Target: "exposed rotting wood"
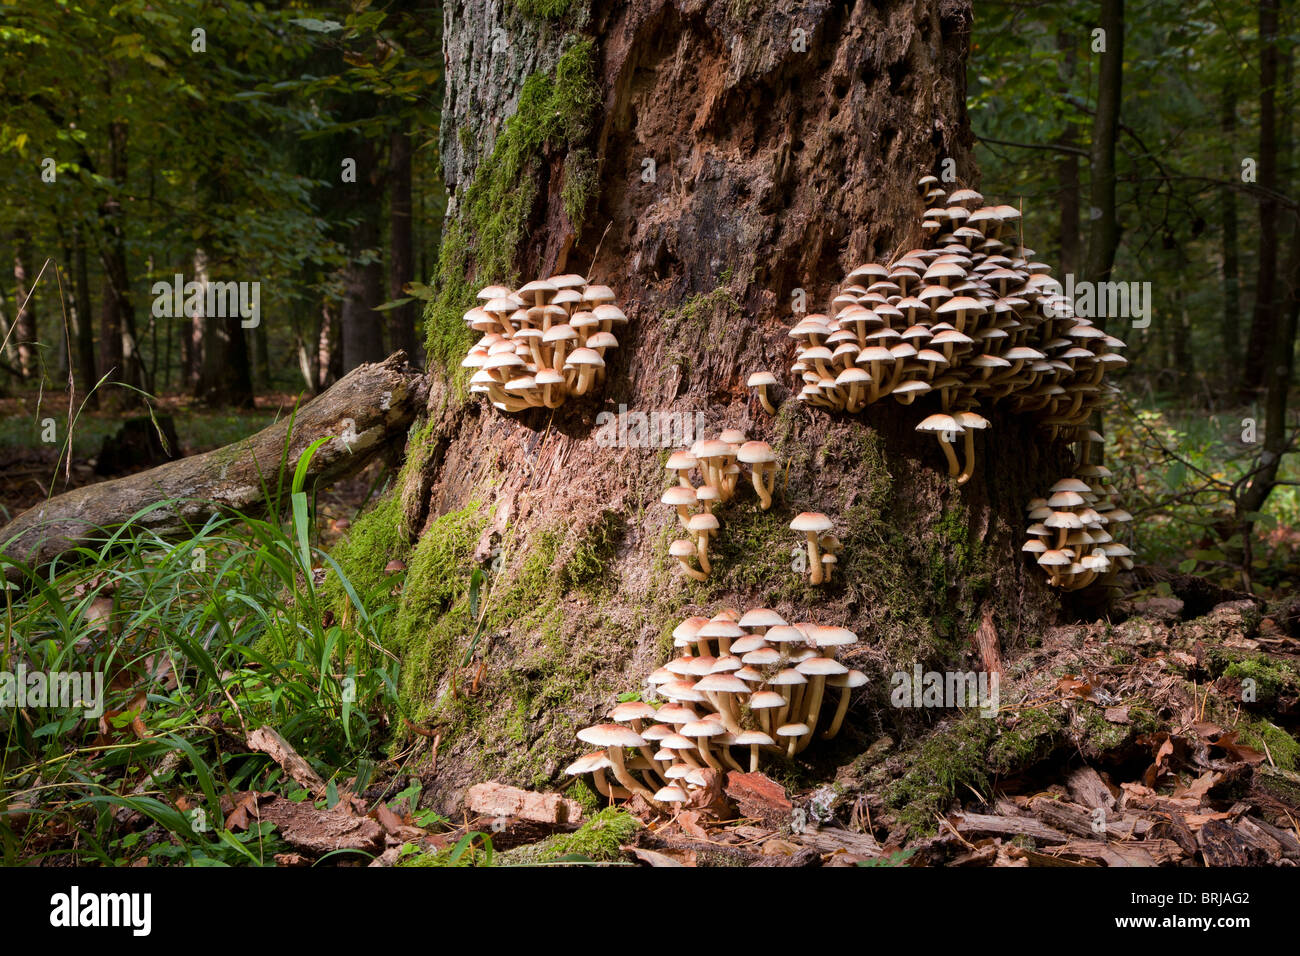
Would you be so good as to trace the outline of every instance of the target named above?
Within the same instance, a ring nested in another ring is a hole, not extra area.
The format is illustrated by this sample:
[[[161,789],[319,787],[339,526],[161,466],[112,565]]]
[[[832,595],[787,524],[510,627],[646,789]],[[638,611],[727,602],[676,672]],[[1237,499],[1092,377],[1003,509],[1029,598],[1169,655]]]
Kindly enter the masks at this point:
[[[577,802],[553,793],[535,793],[493,781],[472,786],[465,797],[466,808],[471,812],[493,818],[514,817],[535,822],[557,825],[580,823],[583,811]]]
[[[290,777],[310,792],[315,797],[321,796],[326,791],[326,784],[310,766],[276,730],[268,725],[250,732],[245,741],[251,750],[266,753],[288,773]]]
[[[1045,843],[1065,843],[1070,840],[1067,835],[1047,825],[1032,817],[1008,817],[970,813],[953,814],[952,822],[957,832],[964,836],[975,834],[987,834],[1009,836],[1027,836]]]
[[[166,538],[185,535],[215,514],[236,511],[250,515],[262,514],[267,504],[264,487],[274,488],[287,445],[287,470],[292,473],[305,449],[317,438],[329,438],[314,454],[307,475],[309,485],[329,483],[359,471],[379,452],[404,434],[425,401],[424,379],[400,351],[382,362],[358,366],[327,391],[301,406],[293,417],[291,436],[289,416],[240,442],[128,476],[67,491],[22,513],[0,531],[0,549],[30,566],[39,567],[80,546],[93,546],[108,530],[122,525],[143,510],[159,505],[135,520],[138,525]],[[10,566],[5,573],[14,581],[20,573]]]

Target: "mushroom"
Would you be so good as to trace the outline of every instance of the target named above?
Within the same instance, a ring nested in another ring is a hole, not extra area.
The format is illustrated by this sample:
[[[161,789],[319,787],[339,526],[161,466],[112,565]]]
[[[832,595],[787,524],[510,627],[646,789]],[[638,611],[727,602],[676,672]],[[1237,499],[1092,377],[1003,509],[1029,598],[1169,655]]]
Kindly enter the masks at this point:
[[[595,725],[578,732],[578,738],[583,741],[606,749],[615,777],[623,787],[634,793],[638,793],[648,800],[654,801],[653,793],[631,776],[624,763],[623,748],[645,746],[645,740],[638,734],[628,728],[612,723]]]
[[[597,791],[608,799],[626,799],[631,796],[631,792],[621,787],[612,787],[607,781],[604,771],[612,767],[612,762],[604,750],[597,750],[570,764],[564,772],[569,775],[580,775],[591,772]]]
[[[834,659],[825,657],[812,657],[797,665],[796,670],[810,679],[806,699],[806,724],[810,728],[805,738],[799,742],[798,750],[804,749],[811,741],[813,729],[817,725],[824,689],[826,677],[848,673],[848,668]]]
[[[775,741],[770,735],[762,731],[748,730],[735,735],[735,745],[740,746],[748,746],[750,751],[749,772],[754,773],[758,771],[759,763],[759,748],[765,746],[775,746]]]
[[[809,564],[811,573],[811,583],[816,586],[823,582],[823,569],[819,552],[819,536],[833,527],[831,520],[823,513],[805,512],[796,516],[790,526],[791,530],[804,533],[807,539]]]
[[[708,546],[710,534],[717,531],[719,527],[719,523],[716,517],[708,513],[692,515],[688,523],[688,529],[697,535],[697,546],[696,550],[701,569],[706,576],[711,572],[711,567],[708,557]]]
[[[750,441],[741,445],[737,453],[737,461],[750,465],[752,485],[759,496],[761,510],[767,510],[771,507],[776,475],[776,454],[768,443],[760,441]]]
[[[769,415],[776,416],[776,408],[772,403],[767,391],[769,387],[777,386],[778,382],[775,375],[767,371],[760,371],[751,374],[746,382],[748,387],[757,389],[761,405]]]
[[[936,413],[927,417],[916,427],[916,431],[936,433],[948,462],[950,476],[955,477],[959,475],[961,471],[955,454],[952,448],[952,444],[957,434],[963,430],[953,416],[941,413]]]
[[[809,727],[800,721],[778,727],[775,735],[789,739],[785,756],[792,759],[796,752],[796,747],[803,736],[810,733]]]
[[[671,556],[677,559],[685,572],[695,580],[704,581],[708,579],[708,573],[690,566],[688,559],[697,555],[697,547],[694,541],[687,539],[676,539],[670,545],[669,552]]]
[[[861,671],[854,669],[842,674],[829,676],[826,681],[827,686],[842,689],[836,710],[828,727],[821,735],[823,739],[830,739],[836,736],[842,724],[848,709],[852,691],[868,683],[868,679]]]
[[[695,489],[688,486],[678,484],[667,489],[661,498],[662,503],[675,507],[681,524],[683,528],[687,528],[691,515],[690,506],[696,503],[697,497]]]
[[[963,484],[970,479],[973,473],[974,461],[974,452],[973,435],[975,430],[985,429],[989,426],[989,422],[977,413],[969,411],[958,411],[952,416],[963,431],[965,463],[958,477],[958,485]]]

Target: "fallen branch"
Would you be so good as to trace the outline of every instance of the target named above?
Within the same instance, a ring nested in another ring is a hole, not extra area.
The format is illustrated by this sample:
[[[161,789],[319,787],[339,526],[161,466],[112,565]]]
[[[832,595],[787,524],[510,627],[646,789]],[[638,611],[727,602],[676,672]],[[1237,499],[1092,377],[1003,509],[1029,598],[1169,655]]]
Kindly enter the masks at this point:
[[[308,485],[329,483],[357,472],[393,440],[403,436],[424,401],[424,379],[400,351],[382,362],[358,366],[325,392],[297,410],[291,436],[287,418],[239,442],[199,455],[174,461],[134,475],[71,490],[23,512],[0,532],[0,551],[32,567],[39,567],[70,551],[102,541],[106,531],[119,527],[147,508],[135,523],[163,537],[182,537],[217,513],[237,512],[248,515],[264,514],[267,504],[264,484],[274,491],[282,462],[291,474],[306,447],[318,438],[330,438],[316,451],[307,473]],[[8,565],[5,575],[15,581],[21,572]]]

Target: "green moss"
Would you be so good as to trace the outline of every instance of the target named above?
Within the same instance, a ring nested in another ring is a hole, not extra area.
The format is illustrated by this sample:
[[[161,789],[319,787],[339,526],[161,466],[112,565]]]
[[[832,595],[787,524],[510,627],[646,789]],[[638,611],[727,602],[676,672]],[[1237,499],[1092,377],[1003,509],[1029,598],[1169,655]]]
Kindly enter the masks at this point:
[[[1300,769],[1300,743],[1294,737],[1265,719],[1240,727],[1239,742],[1271,757],[1273,762],[1278,768],[1289,771]]]
[[[426,310],[426,350],[446,371],[449,378],[463,386],[465,377],[459,365],[473,337],[461,317],[474,302],[474,286],[492,282],[512,283],[518,278],[513,264],[520,243],[526,231],[538,190],[537,177],[543,148],[574,151],[588,136],[600,93],[595,81],[595,43],[590,37],[576,40],[560,57],[552,74],[534,73],[523,84],[515,114],[506,121],[489,156],[480,163],[471,182],[460,197],[460,213],[443,234],[434,286],[435,293]],[[574,160],[575,183],[565,190],[566,209],[577,224],[594,188],[594,160]],[[533,4],[555,6],[560,0],[529,0]]]
[[[559,20],[571,12],[584,10],[586,6],[585,0],[509,0],[509,5],[526,16],[535,19]]]
[[[508,865],[531,864],[545,864],[569,856],[577,856],[591,861],[606,862],[617,860],[621,857],[620,847],[630,841],[641,824],[635,817],[618,808],[608,808],[597,813],[578,830],[568,834],[557,834],[538,843],[513,849],[502,854],[501,862]]]
[[[1275,700],[1280,692],[1287,691],[1294,692],[1300,688],[1300,682],[1295,671],[1281,661],[1261,655],[1233,660],[1223,671],[1224,676],[1242,681],[1251,680],[1255,681],[1255,702],[1266,703]]]
[[[886,805],[897,810],[900,821],[927,831],[934,828],[936,816],[943,813],[955,797],[969,795],[972,789],[985,797],[990,796],[991,783],[996,777],[1016,772],[1048,757],[1062,742],[1068,718],[1062,707],[1056,706],[1026,710],[1020,713],[1012,724],[968,713],[947,727],[924,740],[906,759],[907,770],[901,778],[885,787],[884,796]]]
[[[370,510],[358,517],[346,534],[331,550],[331,555],[364,604],[369,608],[382,602],[396,582],[383,569],[392,559],[405,560],[412,546],[401,532],[402,514],[400,496],[391,492],[380,499]],[[336,614],[341,614],[348,598],[338,575],[328,575],[323,591],[325,598]]]

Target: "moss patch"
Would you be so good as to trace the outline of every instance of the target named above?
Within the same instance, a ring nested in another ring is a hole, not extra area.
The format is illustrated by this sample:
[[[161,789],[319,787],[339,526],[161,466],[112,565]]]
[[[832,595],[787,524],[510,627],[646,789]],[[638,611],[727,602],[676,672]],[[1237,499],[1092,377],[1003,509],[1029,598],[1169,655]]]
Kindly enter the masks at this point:
[[[571,856],[597,862],[617,861],[621,856],[620,846],[628,844],[641,824],[637,819],[619,808],[609,808],[599,812],[578,830],[568,834],[558,834],[534,844],[517,848],[502,854],[501,862],[508,865],[531,864],[543,864]]]

